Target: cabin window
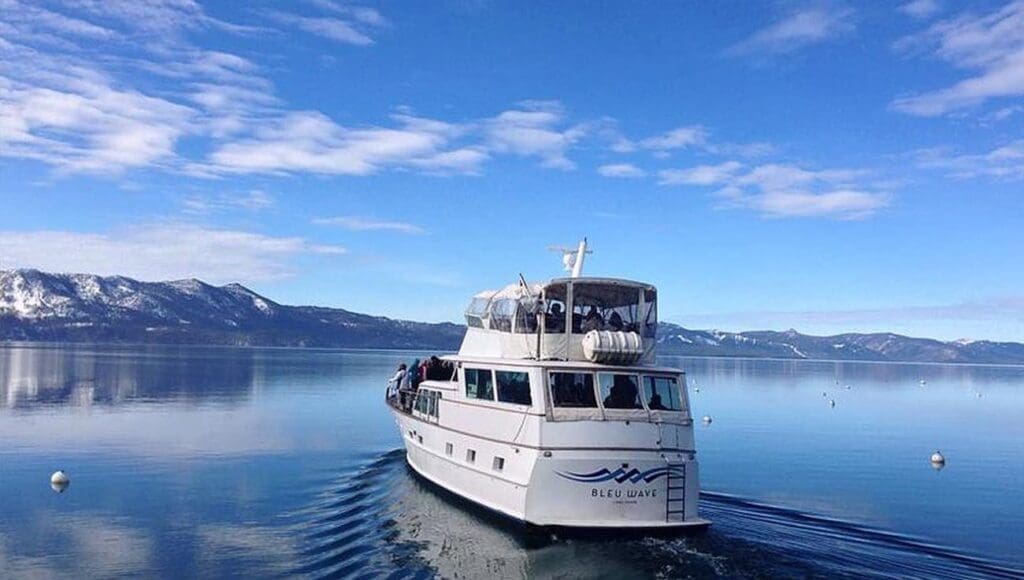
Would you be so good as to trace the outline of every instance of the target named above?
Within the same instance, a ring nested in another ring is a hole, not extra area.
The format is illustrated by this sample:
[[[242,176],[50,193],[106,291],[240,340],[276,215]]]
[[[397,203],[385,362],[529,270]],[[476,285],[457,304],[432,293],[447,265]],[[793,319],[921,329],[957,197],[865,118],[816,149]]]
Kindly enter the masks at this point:
[[[647,406],[651,410],[682,411],[682,406],[679,388],[675,377],[652,376],[644,376],[644,396]]]
[[[629,374],[599,373],[599,382],[604,409],[643,409],[639,395],[638,376]]]
[[[476,453],[476,451],[471,449],[467,449],[466,456],[466,461],[470,463],[475,463]]]
[[[490,329],[505,332],[512,332],[512,321],[515,314],[518,301],[513,299],[506,298],[493,301],[490,312]]]
[[[541,305],[535,300],[528,297],[519,300],[517,304],[515,332],[522,334],[533,334],[537,332],[537,313],[540,312]]]
[[[497,391],[498,401],[523,405],[532,405],[532,400],[530,391],[529,376],[527,372],[495,371],[497,386]]]
[[[545,290],[545,333],[561,334],[565,332],[567,315],[566,311],[567,295],[567,288],[566,284],[555,284],[548,286]]]
[[[474,297],[465,313],[467,322],[467,326],[479,328],[484,328],[483,320],[486,316],[488,306],[490,301],[490,297]]]
[[[441,395],[440,392],[426,389],[420,389],[417,394],[414,406],[415,410],[422,414],[434,417],[439,417],[439,406],[438,401]]]
[[[446,455],[450,456],[453,455],[453,444],[449,442],[447,442],[445,447],[445,451]]]
[[[652,288],[648,288],[644,290],[645,313],[644,318],[643,337],[648,338],[655,338],[657,327],[657,304],[656,291]]]
[[[493,378],[491,370],[466,368],[464,370],[466,394],[467,398],[489,400],[494,400],[494,393]]]
[[[438,400],[440,396],[440,393],[436,391],[429,391],[430,395],[428,398],[428,415],[435,417],[439,416],[438,415]]]
[[[549,376],[553,405],[557,407],[593,408],[598,407],[594,389],[594,378],[591,373],[551,372]]]
[[[594,284],[581,283],[573,285],[573,304],[572,323],[573,333],[586,333],[593,330],[639,332],[639,311],[640,291],[637,287],[612,284]]]
[[[503,471],[505,461],[504,458],[495,456],[493,460],[492,467],[493,471]]]

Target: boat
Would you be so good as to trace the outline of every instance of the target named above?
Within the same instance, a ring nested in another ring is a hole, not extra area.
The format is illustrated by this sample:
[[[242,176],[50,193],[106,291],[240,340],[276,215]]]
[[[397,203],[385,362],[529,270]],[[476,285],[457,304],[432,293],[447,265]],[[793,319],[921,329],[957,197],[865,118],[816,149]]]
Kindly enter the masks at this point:
[[[435,356],[407,370],[408,381],[389,384],[386,400],[403,437],[408,466],[426,480],[473,503],[531,526],[575,529],[684,531],[705,529],[711,522],[698,516],[699,476],[685,373],[678,369],[656,364],[657,290],[652,284],[621,279],[583,276],[582,270],[588,251],[586,238],[573,249],[563,249],[567,276],[530,284],[520,274],[518,282],[501,289],[475,294],[465,312],[467,331],[457,355]]]

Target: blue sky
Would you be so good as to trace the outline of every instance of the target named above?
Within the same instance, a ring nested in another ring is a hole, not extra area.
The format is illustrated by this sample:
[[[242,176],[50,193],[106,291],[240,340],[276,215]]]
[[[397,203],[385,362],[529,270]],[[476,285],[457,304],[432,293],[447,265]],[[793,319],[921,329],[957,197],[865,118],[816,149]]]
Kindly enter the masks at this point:
[[[470,294],[482,288],[561,275],[558,257],[544,248],[589,237],[594,251],[587,272],[647,280],[660,286],[662,318],[700,329],[796,329],[813,333],[886,330],[940,338],[1024,339],[1024,2],[903,2],[535,3],[483,1],[349,3],[333,0],[251,3],[176,0],[0,2],[0,266],[127,275],[149,280],[197,277],[219,284],[237,280],[283,303],[318,304],[421,320],[458,320]]]

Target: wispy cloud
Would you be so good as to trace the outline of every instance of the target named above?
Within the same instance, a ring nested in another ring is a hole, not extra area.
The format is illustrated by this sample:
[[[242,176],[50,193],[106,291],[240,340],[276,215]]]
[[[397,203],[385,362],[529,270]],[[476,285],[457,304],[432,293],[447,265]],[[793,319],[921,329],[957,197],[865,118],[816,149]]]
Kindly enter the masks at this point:
[[[763,157],[776,151],[772,143],[764,142],[738,143],[712,140],[710,130],[701,124],[692,124],[680,126],[662,133],[637,140],[632,140],[621,134],[616,126],[603,129],[603,135],[610,143],[609,147],[613,152],[627,154],[641,150],[653,152],[653,157],[663,159],[669,157],[672,151],[690,149],[718,155],[732,155],[752,158]]]
[[[63,78],[54,88],[25,86],[14,82],[0,80],[0,130],[0,155],[34,159],[71,171],[108,172],[160,163],[174,157],[177,140],[188,131],[196,114],[195,110],[173,102],[116,86],[103,76],[83,72],[78,76]]]
[[[161,280],[195,277],[218,283],[235,281],[254,282],[288,278],[295,274],[301,261],[308,258],[337,256],[346,252],[341,246],[315,244],[299,237],[275,237],[247,231],[209,228],[188,223],[156,223],[138,227],[104,233],[90,233],[67,231],[0,231],[0,247],[4,248],[0,263],[2,268],[27,267],[59,272],[85,272],[106,275],[121,274],[145,280]]]
[[[754,210],[767,218],[822,217],[843,220],[855,220],[869,217],[889,204],[889,193],[876,191],[858,182],[864,172],[845,170],[807,170],[793,165],[777,164],[760,165],[744,172],[739,162],[729,161],[716,165],[706,165],[682,169],[666,170],[659,173],[660,183],[666,185],[718,186],[716,193],[722,207]]]
[[[282,23],[294,26],[306,32],[332,40],[344,43],[361,46],[373,45],[374,41],[369,35],[365,27],[356,22],[333,17],[305,16],[277,11],[269,13],[271,17]]]
[[[207,195],[193,195],[182,199],[182,204],[187,213],[204,214],[225,211],[243,210],[252,211],[259,211],[271,208],[275,203],[273,196],[260,190],[253,190],[243,194],[220,194],[211,196]]]
[[[655,136],[645,139],[640,142],[640,146],[646,149],[664,151],[685,148],[698,145],[702,145],[706,142],[707,136],[707,131],[701,125],[689,125],[675,128],[663,134]]]
[[[354,231],[387,231],[408,234],[422,234],[426,233],[424,229],[414,224],[399,221],[385,220],[355,216],[335,216],[329,217],[317,218],[311,221],[316,225],[335,226]]]
[[[634,165],[626,163],[620,163],[616,164],[609,164],[598,166],[597,173],[605,177],[624,178],[638,178],[646,176],[647,173]]]
[[[483,123],[488,149],[501,153],[538,158],[543,166],[560,169],[572,169],[576,166],[567,156],[568,150],[587,134],[587,128],[581,124],[566,126],[564,111],[560,103],[551,101],[531,101],[517,108],[505,111]]]
[[[430,170],[473,173],[487,157],[487,153],[475,147],[453,147],[452,142],[464,130],[457,125],[405,115],[393,115],[396,126],[352,128],[341,126],[324,114],[314,111],[291,112],[277,119],[268,119],[248,136],[220,145],[210,156],[208,162],[194,165],[193,169],[217,173],[277,173],[306,172],[323,174],[364,175],[375,173],[385,168],[414,167]]]
[[[734,56],[743,56],[790,53],[810,45],[831,41],[849,34],[854,30],[853,11],[843,6],[828,4],[820,4],[793,11],[774,23],[754,33],[749,37],[727,49],[726,54]]]
[[[898,10],[911,17],[917,19],[925,19],[930,17],[941,11],[942,7],[938,0],[912,0],[900,6]]]
[[[924,32],[901,39],[894,45],[897,51],[915,53],[930,51],[932,55],[957,67],[972,72],[970,76],[950,86],[896,99],[890,104],[894,110],[917,116],[937,116],[977,106],[990,100],[1024,95],[1024,1],[1016,0],[984,16],[967,13],[934,24]]]
[[[715,165],[703,165],[682,169],[668,169],[658,172],[659,184],[664,185],[700,185],[705,186],[719,184],[733,179],[736,173],[743,165],[736,161],[728,161]]]
[[[982,177],[1011,180],[1024,180],[1024,140],[1016,140],[983,153],[971,154],[957,153],[945,148],[934,148],[915,151],[912,155],[918,167],[945,170],[953,177],[963,179]]]

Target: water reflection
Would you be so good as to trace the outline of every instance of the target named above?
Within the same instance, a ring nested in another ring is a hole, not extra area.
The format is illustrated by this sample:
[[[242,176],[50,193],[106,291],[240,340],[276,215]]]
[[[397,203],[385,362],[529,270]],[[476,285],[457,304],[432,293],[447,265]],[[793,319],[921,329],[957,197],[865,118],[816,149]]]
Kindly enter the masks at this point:
[[[183,402],[197,402],[212,398],[222,401],[242,400],[250,396],[263,380],[265,371],[260,351],[234,349],[212,354],[195,348],[153,347],[130,350],[114,347],[98,347],[31,345],[17,345],[0,348],[0,399],[7,408],[28,409],[38,406],[58,406],[89,407],[95,405],[117,405],[133,401],[173,400]]]

